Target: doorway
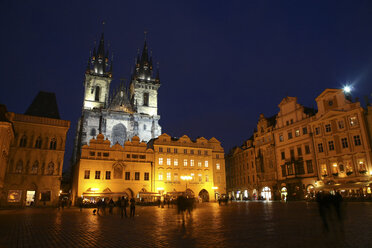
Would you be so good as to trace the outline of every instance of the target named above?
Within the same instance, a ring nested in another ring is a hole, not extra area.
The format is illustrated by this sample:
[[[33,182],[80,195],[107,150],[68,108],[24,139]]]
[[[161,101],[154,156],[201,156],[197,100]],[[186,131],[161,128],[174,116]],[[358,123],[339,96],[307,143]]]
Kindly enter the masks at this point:
[[[26,194],[26,206],[34,206],[35,202],[35,191],[27,191]]]

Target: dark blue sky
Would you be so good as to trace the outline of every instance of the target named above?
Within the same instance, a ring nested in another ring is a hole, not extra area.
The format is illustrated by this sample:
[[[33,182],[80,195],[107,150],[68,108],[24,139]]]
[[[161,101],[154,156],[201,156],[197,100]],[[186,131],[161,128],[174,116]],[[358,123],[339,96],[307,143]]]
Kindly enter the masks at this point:
[[[199,136],[210,138],[214,136],[221,141],[226,151],[235,145],[239,145],[252,134],[260,113],[270,116],[277,113],[280,100],[286,96],[297,96],[300,103],[310,107],[315,106],[315,98],[326,88],[338,88],[347,82],[353,83],[354,96],[372,95],[372,1],[366,1],[138,1],[18,1],[4,0],[0,2],[1,58],[0,63],[1,81],[0,102],[6,104],[9,111],[23,114],[39,90],[56,92],[61,117],[71,121],[65,164],[70,156],[77,121],[81,113],[84,73],[89,53],[102,30],[101,21],[105,21],[105,38],[110,42],[114,57],[113,87],[119,83],[119,78],[129,78],[137,48],[143,48],[143,31],[147,29],[149,46],[153,51],[154,62],[160,62],[160,73],[162,85],[159,91],[159,109],[163,131],[174,136],[188,135],[192,138]]]

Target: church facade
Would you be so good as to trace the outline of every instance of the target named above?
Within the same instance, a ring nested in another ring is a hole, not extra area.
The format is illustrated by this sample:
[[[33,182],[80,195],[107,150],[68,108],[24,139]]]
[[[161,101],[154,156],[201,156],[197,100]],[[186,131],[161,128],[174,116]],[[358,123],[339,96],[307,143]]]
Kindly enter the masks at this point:
[[[114,90],[110,89],[112,79],[112,61],[109,60],[109,52],[105,50],[104,35],[102,34],[98,48],[94,49],[93,53],[89,59],[85,73],[84,90],[84,98],[81,116],[78,123],[77,132],[74,146],[73,161],[74,165],[80,157],[81,153],[81,146],[89,144],[90,140],[94,138],[101,133],[110,141],[112,145],[118,144],[123,145],[128,140],[137,135],[141,141],[147,142],[151,139],[158,137],[161,133],[161,128],[159,124],[158,105],[158,90],[160,86],[159,73],[154,77],[152,58],[148,52],[147,42],[145,39],[142,55],[138,54],[134,70],[131,76],[129,87],[127,87],[122,83]]]

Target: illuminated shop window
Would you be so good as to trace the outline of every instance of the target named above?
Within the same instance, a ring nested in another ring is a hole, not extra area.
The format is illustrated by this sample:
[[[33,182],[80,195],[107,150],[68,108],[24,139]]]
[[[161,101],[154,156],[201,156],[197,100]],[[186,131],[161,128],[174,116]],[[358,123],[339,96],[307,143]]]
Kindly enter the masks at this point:
[[[194,160],[190,160],[190,166],[194,166]]]

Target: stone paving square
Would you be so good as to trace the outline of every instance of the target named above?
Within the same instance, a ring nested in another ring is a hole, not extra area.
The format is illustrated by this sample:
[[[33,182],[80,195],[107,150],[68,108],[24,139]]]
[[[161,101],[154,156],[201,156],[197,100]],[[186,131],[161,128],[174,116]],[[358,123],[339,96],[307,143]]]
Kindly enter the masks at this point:
[[[323,230],[316,203],[298,202],[235,202],[220,206],[216,203],[206,203],[198,204],[191,216],[187,216],[184,225],[175,208],[142,207],[136,206],[136,215],[134,219],[121,219],[117,212],[113,215],[109,215],[106,208],[106,215],[92,215],[93,209],[84,209],[81,213],[78,208],[67,208],[60,210],[47,208],[8,210],[0,210],[0,247],[123,247],[284,247],[372,247],[372,203],[347,203],[345,210],[344,232],[342,234],[335,218],[331,222],[331,229],[328,234]]]

